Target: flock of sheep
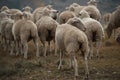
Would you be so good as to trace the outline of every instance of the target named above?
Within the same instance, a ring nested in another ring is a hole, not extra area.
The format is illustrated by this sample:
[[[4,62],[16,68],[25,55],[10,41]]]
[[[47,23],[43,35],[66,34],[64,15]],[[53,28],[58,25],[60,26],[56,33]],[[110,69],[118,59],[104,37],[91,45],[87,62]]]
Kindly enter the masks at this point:
[[[120,29],[116,29],[119,27],[120,23],[120,14],[119,16],[120,10],[120,6],[118,6],[116,10],[112,13],[108,13],[103,16],[103,19],[98,7],[97,9],[97,4],[96,0],[90,0],[86,6],[82,6],[76,3],[71,4],[70,6],[66,7],[66,10],[60,13],[59,11],[55,9],[50,5],[42,7],[39,7],[34,10],[32,14],[31,12],[32,8],[28,6],[26,6],[23,10],[23,11],[16,9],[10,9],[6,6],[1,7],[0,18],[0,40],[3,47],[6,50],[12,55],[13,55],[14,51],[16,55],[23,54],[26,59],[29,57],[27,56],[28,50],[28,42],[33,39],[36,49],[36,56],[38,57],[40,56],[40,52],[39,48],[40,46],[39,41],[41,41],[43,49],[44,52],[42,52],[44,57],[46,57],[47,51],[51,52],[51,48],[50,45],[52,40],[54,42],[54,46],[55,54],[53,55],[57,55],[58,50],[60,53],[60,62],[58,68],[59,69],[61,68],[62,64],[62,56],[66,53],[69,55],[70,59],[70,65],[71,69],[73,67],[75,71],[75,75],[74,73],[75,78],[75,80],[78,75],[78,66],[76,58],[76,54],[79,50],[83,56],[84,61],[85,65],[85,74],[87,79],[89,75],[88,62],[88,58],[93,58],[93,43],[96,42],[96,46],[97,50],[96,52],[96,56],[99,57],[99,50],[101,46],[102,40],[105,36],[105,31],[104,33],[105,29],[109,38],[114,30],[115,34],[115,37],[116,41],[120,42]],[[107,26],[108,27],[103,27],[101,23],[101,20],[105,20],[104,21]],[[46,42],[48,43],[49,49],[47,49]]]

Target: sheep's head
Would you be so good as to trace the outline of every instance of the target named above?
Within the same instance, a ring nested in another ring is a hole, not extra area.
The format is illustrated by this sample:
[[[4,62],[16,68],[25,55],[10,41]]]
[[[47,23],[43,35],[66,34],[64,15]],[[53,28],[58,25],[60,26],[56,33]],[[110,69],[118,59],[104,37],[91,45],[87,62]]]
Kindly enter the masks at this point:
[[[97,1],[95,0],[90,0],[90,1],[86,3],[89,5],[93,5],[97,6]]]
[[[4,11],[3,10],[0,14],[0,19],[8,18],[8,14]]]
[[[52,9],[53,10],[49,10],[51,11],[50,15],[55,21],[57,19],[59,12],[58,10]]]
[[[13,15],[14,20],[16,20],[16,21],[20,19],[23,19],[23,13],[22,12],[18,12]]]
[[[10,9],[6,6],[3,6],[0,11],[2,12],[3,11],[8,10]]]
[[[58,16],[59,12],[59,11],[52,8],[48,8],[48,6],[44,8],[42,12],[43,15],[45,16],[49,16],[56,20]]]
[[[24,19],[31,20],[31,18],[30,13],[26,12],[23,12],[23,15]]]
[[[42,12],[42,15],[45,16],[50,16],[50,12],[52,12],[47,8],[45,7]]]
[[[24,11],[31,12],[32,10],[32,8],[28,6],[24,7],[26,8],[23,8]]]
[[[48,5],[45,7],[49,9],[49,10],[53,9],[53,6],[52,5]]]
[[[80,14],[78,14],[81,19],[86,18],[90,18],[90,17],[87,11],[83,10],[78,13]]]
[[[83,21],[79,18],[75,17],[74,18],[70,18],[67,22],[67,24],[69,24],[78,28],[83,31],[87,30],[86,29],[86,28],[82,22]]]

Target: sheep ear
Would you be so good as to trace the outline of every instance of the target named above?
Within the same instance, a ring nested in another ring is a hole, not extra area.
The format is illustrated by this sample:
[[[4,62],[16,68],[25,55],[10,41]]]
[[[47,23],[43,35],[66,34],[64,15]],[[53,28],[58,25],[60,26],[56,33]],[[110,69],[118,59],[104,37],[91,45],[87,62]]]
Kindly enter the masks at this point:
[[[64,8],[67,10],[69,10],[69,7]]]

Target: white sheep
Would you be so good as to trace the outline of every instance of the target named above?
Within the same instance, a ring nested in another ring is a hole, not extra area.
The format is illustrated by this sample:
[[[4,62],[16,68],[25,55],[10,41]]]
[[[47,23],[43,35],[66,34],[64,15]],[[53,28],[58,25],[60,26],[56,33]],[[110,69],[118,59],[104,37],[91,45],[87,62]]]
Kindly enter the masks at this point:
[[[88,6],[84,7],[85,8],[81,9],[87,11],[91,18],[95,19],[96,20],[100,21],[101,17],[101,14],[99,10],[96,5],[97,5],[97,4],[96,0],[91,0],[88,2]]]
[[[110,19],[111,15],[111,13],[105,13],[103,16],[103,20],[105,25],[107,25]]]
[[[101,23],[96,20],[91,18],[90,18],[89,14],[84,10],[82,10],[79,15],[80,15],[80,18],[82,18],[82,21],[86,27],[86,31],[85,32],[87,36],[89,41],[90,51],[90,58],[94,57],[93,56],[93,42],[96,42],[97,46],[97,52],[96,56],[99,57],[99,50],[101,46],[102,39],[104,36],[104,30],[101,24],[99,24]]]
[[[5,39],[6,40],[7,40],[8,51],[10,51],[10,55],[14,54],[13,53],[14,47],[14,38],[12,33],[12,29],[14,22],[15,21],[9,18],[4,29]]]
[[[80,49],[82,53],[84,58],[85,64],[85,69],[87,78],[89,74],[87,59],[89,51],[88,41],[87,37],[84,32],[79,29],[82,28],[84,29],[86,27],[82,24],[84,26],[78,25],[75,24],[80,22],[81,23],[82,23],[79,19],[79,22],[77,18],[77,20],[73,18],[74,19],[70,18],[72,19],[70,20],[74,20],[71,22],[75,22],[74,23],[72,26],[71,24],[71,23],[69,24],[68,24],[69,22],[64,24],[59,25],[56,29],[55,37],[56,51],[57,53],[57,49],[60,49],[60,51],[66,51],[70,56],[70,67],[74,67],[75,73],[75,79],[78,75],[78,66],[76,58],[76,57],[77,54],[76,54]],[[58,68],[59,70],[62,66],[62,57],[63,53],[60,52],[60,62]],[[75,26],[73,26],[73,25],[77,25]]]
[[[1,40],[2,44],[5,50],[6,48],[6,43],[7,43],[5,39],[5,27],[8,21],[9,21],[8,14],[6,12],[2,11],[0,14],[0,28]]]
[[[51,40],[54,40],[54,37],[55,37],[55,31],[58,23],[53,18],[50,17],[50,10],[48,8],[44,8],[43,13],[42,13],[42,17],[37,22],[36,24],[37,24],[37,28],[38,28],[38,34],[39,34],[40,39],[44,47],[44,57],[46,57],[46,50],[47,50],[47,48],[45,44],[46,41],[48,41],[49,44],[49,47],[50,47],[50,42]],[[49,49],[50,49],[50,48]]]
[[[47,9],[51,10],[50,15],[52,18],[56,20],[58,15],[58,12],[60,11],[53,9],[51,5],[50,5],[43,7],[39,7],[34,10],[33,13],[34,20],[35,24],[42,16],[42,13],[44,8],[49,8]]]
[[[37,28],[36,24],[35,24],[30,20],[22,19],[22,15],[23,16],[21,13],[17,13],[15,16],[15,22],[13,26],[12,31],[14,38],[17,50],[18,50],[17,53],[18,55],[19,51],[18,53],[19,49],[20,46],[21,52],[22,53],[24,54],[24,58],[28,59],[26,58],[29,58],[27,56],[28,50],[28,46],[27,42],[31,40],[32,38],[36,46],[36,56],[39,57],[39,46],[38,42],[39,40]]]
[[[23,13],[24,18],[29,20],[34,21],[33,16],[33,14],[31,12],[32,8],[28,6],[26,6],[26,7],[22,9],[24,10]]]
[[[116,28],[117,29],[119,26],[120,28],[120,21],[119,23],[120,19],[120,14],[119,16],[120,10],[120,6],[118,6],[116,10],[113,12],[112,13],[109,21],[107,27],[106,31],[109,39],[114,29],[114,33]]]
[[[75,17],[76,16],[74,12],[74,7],[69,7],[69,9],[60,13],[59,18],[60,25],[61,24],[66,23],[69,19]]]

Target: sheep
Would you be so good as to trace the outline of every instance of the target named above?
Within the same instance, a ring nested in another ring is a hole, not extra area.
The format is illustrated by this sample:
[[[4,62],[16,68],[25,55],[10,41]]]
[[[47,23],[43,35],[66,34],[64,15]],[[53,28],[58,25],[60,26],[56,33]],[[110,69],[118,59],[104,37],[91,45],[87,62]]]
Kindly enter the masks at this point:
[[[30,20],[34,22],[33,15],[31,12],[32,8],[28,6],[26,6],[26,7],[22,9],[24,10],[23,13],[24,18]]]
[[[31,13],[32,9],[30,6],[25,6],[27,7],[23,8],[23,12],[24,11]]]
[[[40,7],[36,8],[33,12],[33,16],[35,24],[42,16],[42,11],[44,7]]]
[[[47,9],[51,10],[50,14],[51,12],[50,16],[54,19],[56,20],[58,15],[58,12],[60,11],[58,11],[54,9],[53,9],[51,5],[50,5],[43,7],[39,7],[35,9],[33,13],[34,20],[35,24],[42,16],[42,13],[44,8],[49,8]]]
[[[39,36],[42,43],[44,47],[44,57],[46,57],[46,52],[47,48],[45,44],[46,41],[48,41],[49,45],[49,50],[50,48],[50,41],[53,40],[54,40],[55,35],[55,31],[58,24],[54,19],[50,17],[50,10],[48,8],[44,8],[43,10],[42,17],[38,20],[36,24],[37,26]]]
[[[13,20],[16,22],[19,20],[23,19],[23,13],[21,12],[16,12],[13,16]]]
[[[58,68],[59,69],[61,69],[62,65],[62,60],[63,51],[65,51],[69,54],[67,55],[70,55],[70,68],[73,67],[74,67],[75,72],[74,76],[75,74],[75,80],[78,75],[78,66],[76,58],[76,54],[80,49],[83,55],[84,55],[83,58],[84,56],[85,66],[86,73],[87,79],[89,74],[87,59],[89,50],[88,41],[87,37],[84,32],[80,30],[80,29],[84,30],[85,28],[85,27],[81,21],[80,19],[75,18],[71,18],[67,23],[59,25],[58,26],[56,29],[55,38],[56,51],[55,51],[56,53],[58,48],[61,52],[62,51],[61,53],[60,51],[60,62]],[[79,23],[80,25],[77,24]]]
[[[10,14],[12,20],[13,18],[14,20],[14,15],[17,13],[23,13],[18,9],[9,9],[4,11],[8,14]]]
[[[120,14],[119,16],[120,10],[120,6],[118,6],[116,10],[112,13],[109,21],[107,27],[106,31],[109,39],[111,35],[113,30],[114,30],[119,27],[120,27],[120,21],[119,23],[120,19]]]
[[[85,6],[82,6],[78,4],[74,3],[72,4],[68,7],[66,9],[68,10],[72,8],[74,11],[73,11],[77,17],[79,13]]]
[[[27,12],[23,12],[23,15],[24,19],[30,20],[34,22],[33,15],[31,13]]]
[[[0,24],[0,28],[1,40],[2,44],[4,47],[5,50],[6,48],[6,44],[5,46],[6,42],[5,37],[5,32],[4,34],[5,30],[4,32],[5,28],[5,27],[9,19],[7,13],[3,11],[0,13],[0,20],[1,18]]]
[[[75,17],[74,8],[72,7],[70,7],[69,10],[63,11],[61,14],[60,12],[59,19],[60,24],[66,23],[69,19]]]
[[[12,33],[14,37],[15,42],[17,50],[20,50],[17,48],[20,47],[21,49],[21,53],[25,54],[24,55],[25,60],[26,59],[29,57],[27,56],[28,50],[28,46],[27,42],[31,40],[32,38],[36,46],[36,56],[39,57],[39,46],[38,42],[39,40],[37,28],[36,24],[34,23],[30,20],[22,19],[22,17],[23,15],[19,13],[16,13],[15,18],[15,23],[13,24]],[[17,51],[16,55],[17,54],[20,52]]]
[[[105,25],[107,25],[110,19],[111,13],[105,13],[103,16],[103,20]]]
[[[12,29],[14,22],[15,21],[9,18],[6,24],[4,32],[5,36],[5,40],[7,40],[8,49],[10,49],[7,51],[10,51],[10,55],[13,55],[14,45],[14,38],[12,33]]]
[[[89,12],[87,12],[84,10],[82,10],[79,14],[81,19],[82,19],[83,22],[86,27],[86,31],[85,32],[87,36],[89,41],[90,51],[90,58],[94,57],[93,56],[93,42],[96,42],[97,52],[96,56],[99,57],[99,50],[101,46],[102,38],[104,38],[104,30],[102,26],[99,21],[96,20],[91,18],[90,17],[88,13]]]
[[[101,14],[99,10],[96,5],[96,0],[91,0],[88,2],[88,6],[84,7],[85,8],[81,9],[87,11],[91,18],[92,18],[96,20],[100,21],[101,17]]]

